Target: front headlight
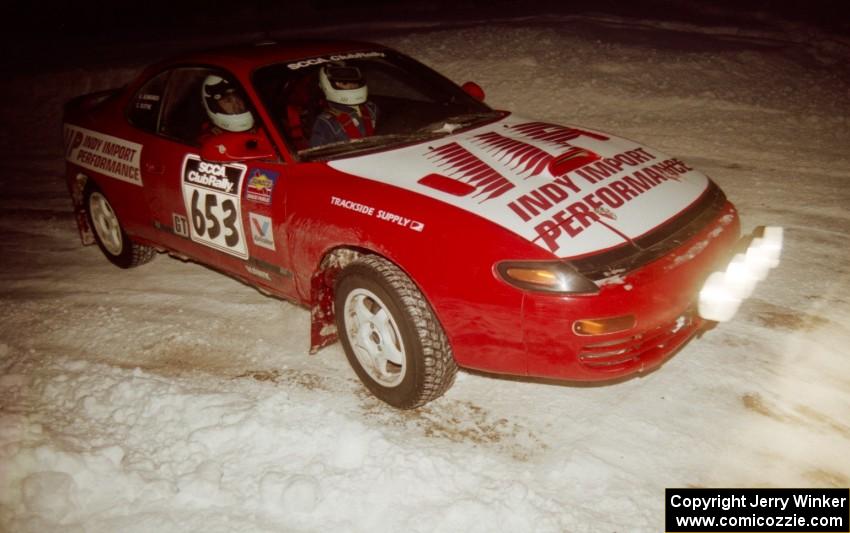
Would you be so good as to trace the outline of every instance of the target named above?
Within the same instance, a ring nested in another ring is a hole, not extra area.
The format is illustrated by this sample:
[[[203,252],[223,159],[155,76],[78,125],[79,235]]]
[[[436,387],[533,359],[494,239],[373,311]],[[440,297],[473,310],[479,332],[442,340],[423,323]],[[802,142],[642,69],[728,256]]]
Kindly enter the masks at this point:
[[[568,294],[595,294],[599,292],[599,287],[567,264],[559,261],[533,261],[525,262],[509,261],[496,264],[496,271],[505,282],[521,289],[533,291]]]

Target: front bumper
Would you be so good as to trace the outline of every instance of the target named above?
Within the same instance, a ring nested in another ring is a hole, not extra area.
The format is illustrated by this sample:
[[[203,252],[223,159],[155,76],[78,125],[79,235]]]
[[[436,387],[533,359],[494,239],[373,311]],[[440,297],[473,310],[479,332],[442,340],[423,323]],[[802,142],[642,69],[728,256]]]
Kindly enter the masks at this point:
[[[670,253],[632,272],[602,281],[599,294],[590,296],[560,296],[526,293],[523,300],[523,330],[527,356],[527,374],[532,376],[581,381],[598,381],[609,380],[649,370],[657,366],[694,336],[706,321],[697,314],[698,295],[711,272],[724,268],[734,253],[740,237],[739,220],[733,206],[727,203],[712,222]],[[577,335],[572,327],[576,320],[619,316],[632,314],[635,318],[634,326],[627,330],[597,335]]]
[[[613,375],[620,376],[642,371],[658,366],[668,355],[673,353],[699,331],[704,322],[692,309],[688,309],[673,322],[661,325],[625,338],[588,343],[583,346],[577,355],[579,364],[588,372],[598,372],[600,376],[608,378]]]

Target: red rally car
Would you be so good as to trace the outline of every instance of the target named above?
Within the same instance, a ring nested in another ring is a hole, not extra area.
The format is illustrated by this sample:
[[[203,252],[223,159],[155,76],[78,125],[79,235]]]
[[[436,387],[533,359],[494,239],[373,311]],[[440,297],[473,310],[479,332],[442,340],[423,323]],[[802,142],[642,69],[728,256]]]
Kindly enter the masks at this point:
[[[778,259],[782,228],[772,228],[739,251],[739,220],[735,210],[712,180],[677,159],[634,142],[589,129],[527,119],[487,107],[481,87],[469,81],[462,88],[413,59],[380,45],[356,42],[320,41],[245,46],[188,55],[152,66],[125,88],[77,97],[65,106],[64,127],[67,179],[83,244],[97,243],[108,259],[121,268],[141,265],[161,252],[206,264],[257,287],[261,291],[311,308],[311,353],[339,338],[355,373],[377,397],[398,408],[414,408],[440,396],[452,384],[458,367],[515,375],[578,380],[607,380],[652,369],[693,336],[706,320],[728,320],[754,285]]]

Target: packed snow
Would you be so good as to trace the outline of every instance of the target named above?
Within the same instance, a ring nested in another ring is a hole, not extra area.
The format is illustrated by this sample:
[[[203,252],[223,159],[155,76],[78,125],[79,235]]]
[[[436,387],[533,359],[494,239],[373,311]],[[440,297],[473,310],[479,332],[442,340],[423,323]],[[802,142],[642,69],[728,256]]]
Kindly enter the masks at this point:
[[[163,256],[139,269],[120,271],[107,262],[96,247],[80,247],[64,183],[60,130],[62,103],[72,96],[125,83],[145,64],[174,45],[109,51],[110,62],[91,49],[76,64],[13,76],[6,90],[16,107],[3,109],[0,215],[0,530],[25,532],[340,531],[661,531],[665,487],[786,486],[839,487],[850,485],[850,186],[850,76],[846,46],[839,40],[808,41],[788,33],[598,17],[538,17],[449,28],[374,28],[369,38],[413,55],[459,83],[472,79],[485,88],[490,105],[548,121],[578,124],[636,139],[683,159],[714,178],[739,208],[745,233],[764,223],[785,227],[786,244],[782,261],[730,323],[721,324],[692,342],[654,373],[614,384],[590,386],[462,373],[446,396],[416,411],[398,412],[372,398],[356,380],[338,343],[309,356],[309,313],[204,267]]]

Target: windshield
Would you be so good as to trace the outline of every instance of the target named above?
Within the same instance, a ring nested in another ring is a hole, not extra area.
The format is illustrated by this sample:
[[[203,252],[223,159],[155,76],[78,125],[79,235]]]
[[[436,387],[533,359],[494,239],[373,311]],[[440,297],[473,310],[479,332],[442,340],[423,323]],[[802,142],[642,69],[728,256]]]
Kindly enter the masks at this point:
[[[314,58],[264,67],[255,72],[253,80],[258,93],[282,135],[302,160],[326,159],[444,136],[457,129],[491,121],[504,115],[493,110],[438,73],[403,55],[388,50],[347,54],[344,60],[339,56]]]

